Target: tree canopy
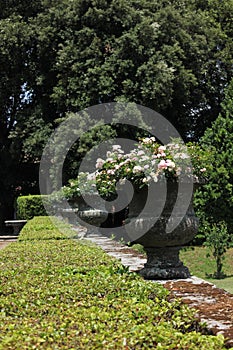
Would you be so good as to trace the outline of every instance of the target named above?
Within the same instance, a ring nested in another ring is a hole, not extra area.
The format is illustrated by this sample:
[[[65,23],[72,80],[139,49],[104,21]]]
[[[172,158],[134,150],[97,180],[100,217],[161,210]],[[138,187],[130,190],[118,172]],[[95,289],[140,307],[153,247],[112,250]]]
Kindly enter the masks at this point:
[[[225,92],[225,98],[222,104],[222,112],[214,122],[211,127],[207,129],[201,140],[202,147],[208,151],[210,150],[212,155],[208,160],[211,170],[209,180],[197,196],[196,202],[202,222],[202,229],[204,233],[208,230],[208,226],[217,223],[225,222],[227,228],[229,233],[233,234],[233,219],[232,215],[233,207],[233,80],[232,80]]]
[[[218,1],[214,0],[177,0],[173,1],[163,0],[65,0],[57,1],[53,0],[25,1],[8,0],[2,2],[0,17],[0,141],[1,161],[0,176],[3,186],[8,193],[12,193],[17,185],[24,183],[25,192],[36,192],[38,179],[27,170],[35,167],[38,163],[45,143],[52,131],[69,112],[76,112],[93,105],[105,102],[122,101],[135,102],[151,108],[161,113],[174,125],[184,138],[197,140],[218,116],[220,112],[224,89],[229,83],[232,73],[232,18],[228,14],[233,12],[233,2],[229,0]],[[6,193],[0,200],[4,204],[10,199]]]

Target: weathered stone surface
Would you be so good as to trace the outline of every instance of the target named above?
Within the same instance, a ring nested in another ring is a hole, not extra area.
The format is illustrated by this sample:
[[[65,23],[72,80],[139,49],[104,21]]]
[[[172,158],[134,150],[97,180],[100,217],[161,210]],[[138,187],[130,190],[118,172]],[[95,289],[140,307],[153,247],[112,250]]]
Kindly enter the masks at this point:
[[[190,277],[189,271],[179,259],[179,249],[192,240],[197,232],[198,226],[198,220],[195,215],[192,202],[193,195],[189,193],[190,196],[189,201],[183,200],[188,205],[188,209],[182,202],[175,208],[178,195],[184,199],[189,190],[185,185],[180,195],[178,183],[168,181],[167,186],[167,193],[164,193],[164,189],[160,183],[155,184],[153,188],[143,188],[134,192],[134,196],[129,206],[129,228],[131,237],[137,237],[132,243],[139,243],[145,248],[148,260],[144,267],[139,273],[146,279],[167,279],[186,278]],[[148,194],[153,190],[153,195],[148,204]],[[168,224],[172,229],[168,231]]]

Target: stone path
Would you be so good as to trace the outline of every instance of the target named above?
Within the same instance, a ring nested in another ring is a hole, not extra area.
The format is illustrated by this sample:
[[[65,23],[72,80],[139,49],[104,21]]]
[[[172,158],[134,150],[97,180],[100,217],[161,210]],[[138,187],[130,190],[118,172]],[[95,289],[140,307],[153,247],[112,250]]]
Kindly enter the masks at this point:
[[[177,297],[182,299],[182,301],[197,310],[197,316],[201,321],[206,323],[208,328],[215,334],[222,333],[227,340],[226,345],[228,347],[233,347],[233,295],[219,288],[212,284],[192,275],[190,279],[159,281],[154,281],[154,282],[163,284],[171,293],[171,297]],[[92,234],[85,235],[85,228],[79,228],[80,237],[88,240],[96,244],[109,254],[117,259],[120,259],[123,265],[128,267],[130,271],[137,271],[141,269],[146,261],[145,256],[128,247],[121,244],[109,238],[100,235]]]
[[[4,248],[11,242],[13,242],[17,240],[18,236],[14,236],[10,235],[11,236],[0,236],[0,250]]]

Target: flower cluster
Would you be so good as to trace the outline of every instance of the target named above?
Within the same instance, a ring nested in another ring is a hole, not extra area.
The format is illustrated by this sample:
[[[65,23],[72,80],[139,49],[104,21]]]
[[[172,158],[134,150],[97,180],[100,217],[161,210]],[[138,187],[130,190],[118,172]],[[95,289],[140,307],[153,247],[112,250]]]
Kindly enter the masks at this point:
[[[68,185],[61,187],[63,188],[59,191],[60,193],[60,197],[65,197],[63,198],[70,199],[75,198],[85,193],[90,193],[88,194],[95,193],[96,191],[96,184],[95,186],[96,181],[96,177],[95,173],[81,172],[77,178],[69,180],[69,181]]]
[[[207,156],[200,146],[192,144],[186,145],[175,140],[165,145],[161,145],[157,143],[154,137],[148,137],[141,140],[134,149],[127,153],[125,153],[120,145],[113,145],[112,150],[107,152],[106,159],[98,158],[96,162],[96,171],[92,173],[80,173],[76,179],[70,180],[68,185],[62,188],[61,193],[64,197],[69,199],[79,196],[84,193],[96,193],[97,191],[106,198],[116,195],[116,187],[118,183],[123,185],[127,179],[140,188],[144,186],[148,186],[153,182],[162,181],[166,179],[174,181],[183,176],[186,178],[188,177],[194,180],[198,178],[203,178],[206,169],[203,165]]]
[[[180,175],[191,177],[196,177],[196,173],[193,173],[190,155],[189,154],[185,145],[178,142],[173,142],[166,145],[161,145],[156,142],[154,137],[141,139],[136,148],[129,153],[125,154],[120,145],[115,145],[112,147],[112,151],[108,151],[105,160],[98,158],[96,165],[96,182],[98,190],[102,195],[106,195],[115,193],[116,183],[123,183],[126,179],[141,187],[148,185],[152,182],[157,182],[165,179],[169,179],[176,181]],[[206,168],[200,168],[198,173],[203,173]]]

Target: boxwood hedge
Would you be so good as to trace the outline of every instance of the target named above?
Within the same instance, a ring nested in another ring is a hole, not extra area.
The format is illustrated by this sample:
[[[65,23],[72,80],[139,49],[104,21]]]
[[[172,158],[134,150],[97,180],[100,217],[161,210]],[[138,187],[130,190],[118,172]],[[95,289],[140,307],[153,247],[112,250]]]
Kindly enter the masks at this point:
[[[46,211],[44,207],[42,199],[42,195],[28,195],[26,196],[21,196],[17,198],[17,218],[20,219],[24,219],[28,220],[33,218],[35,216],[43,216],[47,215]],[[44,195],[44,200],[48,200],[46,199],[50,197],[45,195]]]
[[[0,254],[0,349],[71,349],[194,349],[225,349],[223,336],[208,335],[204,327],[195,320],[193,311],[179,301],[171,299],[167,290],[155,283],[141,279],[136,273],[130,273],[116,260],[108,256],[99,248],[84,241],[79,241],[67,238],[73,236],[70,227],[64,226],[66,232],[62,233],[56,227],[52,226],[49,217],[40,217],[28,222],[21,232],[20,240],[7,246]],[[64,239],[56,239],[62,235]]]

